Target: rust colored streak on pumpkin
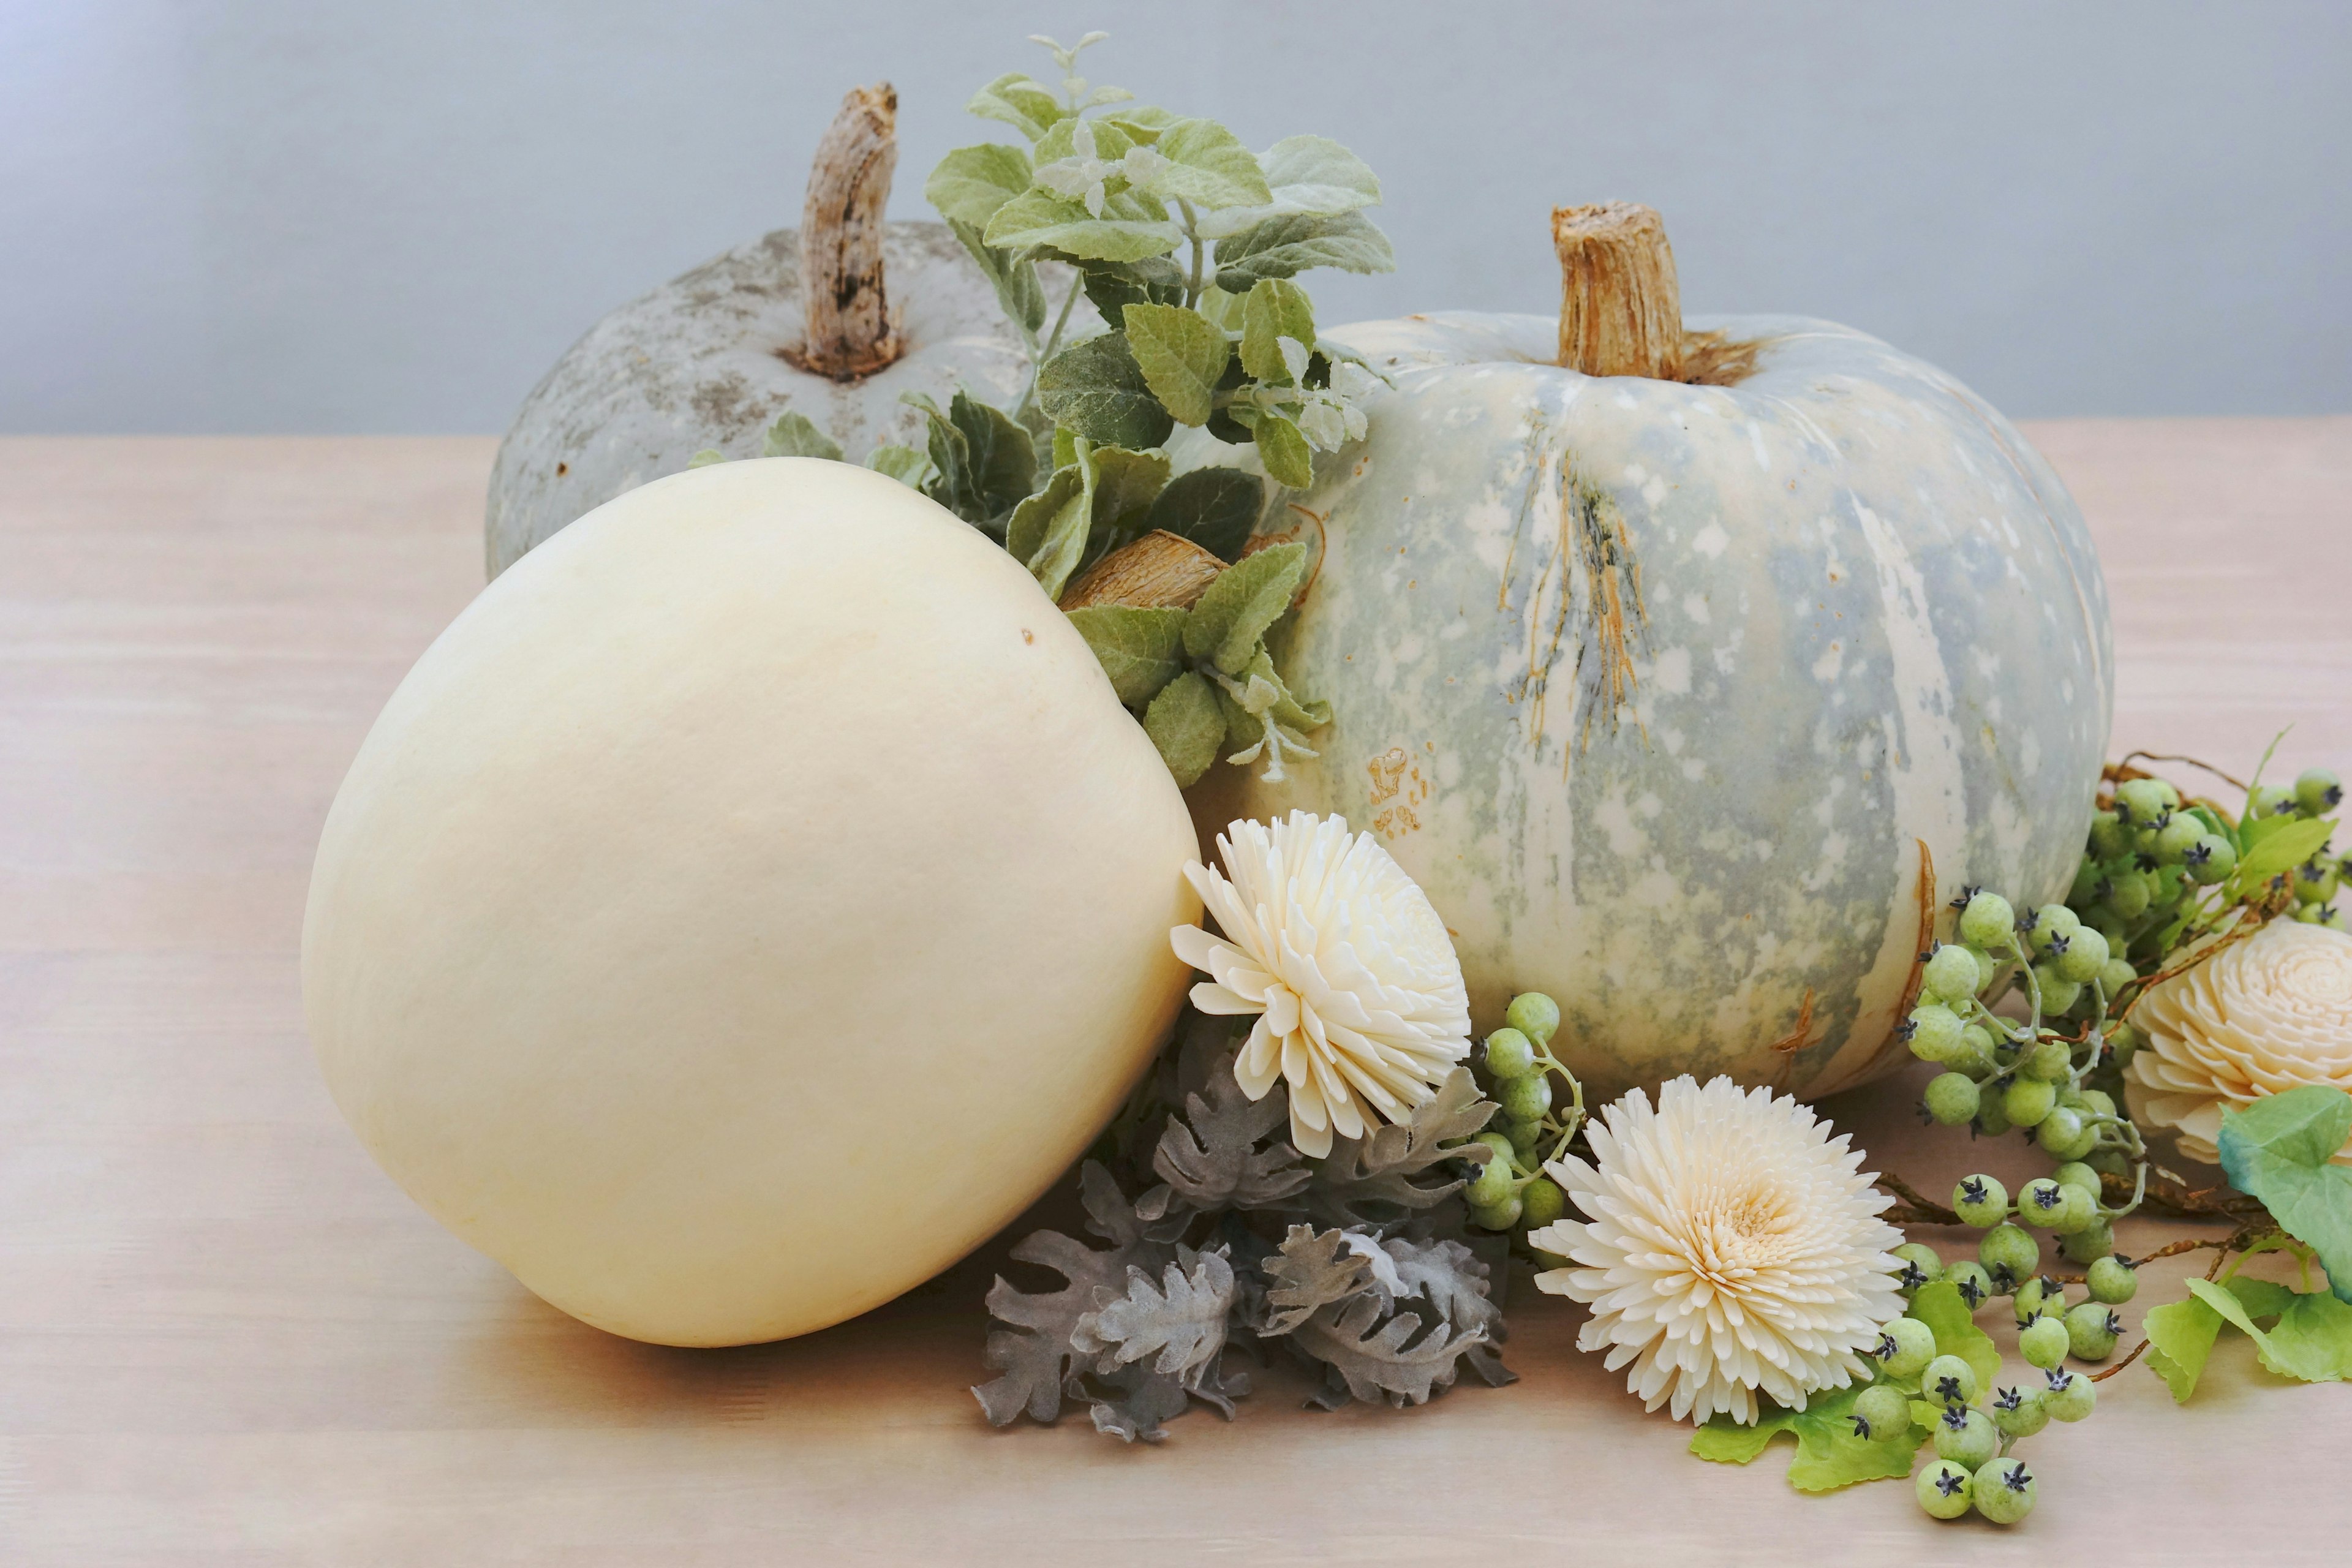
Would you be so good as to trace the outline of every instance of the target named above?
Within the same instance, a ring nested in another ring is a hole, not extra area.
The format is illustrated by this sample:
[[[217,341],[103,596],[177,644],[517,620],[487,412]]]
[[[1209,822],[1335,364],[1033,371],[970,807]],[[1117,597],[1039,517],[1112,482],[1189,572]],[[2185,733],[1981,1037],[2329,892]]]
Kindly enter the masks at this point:
[[[1925,964],[1930,954],[1938,904],[1932,853],[1924,839],[1914,838],[1920,857],[1917,890],[1918,927],[1914,958],[1895,1015],[1898,1021],[1911,1013],[1922,986]]]
[[[1770,1051],[1784,1056],[1794,1053],[1811,1043],[1815,1005],[1815,989],[1809,984],[1803,992],[1796,1019],[1790,1031],[1770,1046]]]
[[[1587,629],[1577,656],[1582,712],[1578,750],[1588,748],[1597,710],[1613,736],[1624,710],[1632,705],[1638,679],[1633,664],[1627,622],[1630,610],[1633,637],[1646,640],[1646,614],[1641,590],[1639,564],[1632,553],[1623,514],[1605,490],[1584,483],[1570,484],[1564,471],[1564,516],[1574,520],[1587,587]],[[1636,722],[1646,743],[1646,728],[1636,712]],[[1594,670],[1585,673],[1587,657],[1595,659]],[[1569,764],[1564,755],[1563,777]]]

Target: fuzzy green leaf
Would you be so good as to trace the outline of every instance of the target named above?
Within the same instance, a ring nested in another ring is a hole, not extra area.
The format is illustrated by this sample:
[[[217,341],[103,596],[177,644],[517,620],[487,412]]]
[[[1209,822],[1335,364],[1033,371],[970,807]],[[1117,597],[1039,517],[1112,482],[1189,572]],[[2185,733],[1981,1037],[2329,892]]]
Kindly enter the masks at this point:
[[[1230,357],[1231,346],[1223,331],[1194,311],[1180,306],[1136,302],[1126,307],[1123,315],[1125,336],[1149,387],[1177,422],[1194,427],[1204,424],[1212,409],[1213,394]]]
[[[1290,384],[1295,379],[1278,342],[1286,337],[1312,351],[1317,340],[1311,303],[1305,290],[1283,279],[1265,278],[1255,283],[1244,299],[1240,357],[1247,374],[1268,384]]]
[[[1234,676],[1254,689],[1259,689],[1255,683],[1261,682],[1270,700],[1263,710],[1286,729],[1302,733],[1318,729],[1329,722],[1333,712],[1328,700],[1301,700],[1291,692],[1273,664],[1271,656],[1261,642],[1248,662]]]
[[[2233,1188],[2261,1201],[2284,1230],[2315,1251],[2338,1300],[2352,1301],[2352,1171],[2329,1163],[2352,1133],[2352,1094],[2324,1085],[2310,1085],[2263,1099],[2240,1111],[2225,1111],[2217,1142],[2223,1169]]]
[[[723,463],[729,460],[724,453],[714,447],[703,447],[689,456],[687,466],[689,469],[698,468]]]
[[[1139,451],[1161,446],[1174,426],[1171,416],[1155,397],[1123,335],[1112,332],[1087,339],[1058,353],[1039,369],[1036,384],[1038,403],[1049,417],[1091,441]]]
[[[1028,568],[1050,599],[1057,599],[1083,557],[1090,528],[1094,489],[1094,469],[1084,458],[1077,464],[1055,471],[1045,489],[1019,503],[1007,524],[1006,549]]]
[[[2220,1313],[2201,1300],[2193,1298],[2152,1308],[2143,1317],[2142,1331],[2149,1342],[2148,1364],[2166,1384],[2176,1403],[2186,1403],[2198,1382],[2223,1321]]]
[[[1278,415],[1262,414],[1254,424],[1253,436],[1261,462],[1270,478],[1292,489],[1307,489],[1313,484],[1312,452],[1306,437],[1295,423]]]
[[[1090,458],[1096,472],[1095,496],[1091,516],[1091,530],[1086,558],[1089,563],[1132,541],[1145,531],[1151,505],[1168,484],[1171,461],[1162,451],[1139,452],[1115,447],[1096,447]]]
[[[950,217],[947,223],[989,280],[1005,314],[1034,334],[1044,322],[1047,308],[1043,285],[1034,261],[1027,253],[1018,254],[986,244],[979,226]]]
[[[1018,72],[1002,76],[978,90],[964,107],[969,113],[1010,124],[1034,142],[1070,112],[1057,96],[1025,75]]]
[[[763,436],[762,457],[806,457],[837,461],[843,458],[843,447],[798,411],[786,410],[771,424]]]
[[[1363,274],[1394,271],[1394,251],[1386,235],[1358,212],[1331,215],[1302,215],[1268,218],[1219,243],[1215,256],[1218,288],[1231,293],[1244,293],[1259,279],[1289,278],[1301,271],[1321,266]]]
[[[1949,1281],[1937,1281],[1920,1289],[1913,1297],[1906,1314],[1928,1325],[1936,1335],[1937,1354],[1958,1355],[1972,1368],[1980,1388],[1990,1389],[2000,1372],[2000,1356],[1990,1337],[1976,1325],[1971,1312],[1961,1298],[1957,1286]]]
[[[1139,201],[1132,193],[1107,197],[1100,216],[1091,214],[1081,202],[1034,188],[1003,205],[990,219],[983,235],[986,245],[1012,249],[1045,247],[1081,258],[1131,262],[1168,253],[1181,241],[1181,233],[1155,205]]]
[[[1255,155],[1223,126],[1203,119],[1184,119],[1163,128],[1147,156],[1128,160],[1129,175],[1139,188],[1168,201],[1184,200],[1204,210],[1269,204],[1274,196]]]
[[[927,455],[911,447],[897,444],[886,444],[876,447],[866,457],[864,466],[919,490],[923,489],[935,472]]]
[[[1095,261],[1082,263],[1082,283],[1087,298],[1113,331],[1123,330],[1125,307],[1136,303],[1181,305],[1185,290],[1183,274],[1167,257],[1155,257],[1134,262],[1119,263]]]
[[[1003,411],[958,390],[944,412],[928,395],[908,394],[901,400],[923,412],[929,422],[929,456],[937,473],[926,491],[961,518],[993,531],[1007,511],[1030,492],[1035,471],[1034,448],[1028,433]]]
[[[1322,136],[1302,135],[1282,139],[1262,154],[1259,161],[1269,187],[1269,201],[1257,206],[1228,209],[1209,216],[1200,226],[1204,237],[1223,238],[1270,219],[1290,216],[1341,215],[1379,202],[1382,193],[1370,169],[1341,144]]]
[[[1037,140],[1034,151],[1036,166],[1041,170],[1049,164],[1079,156],[1077,137],[1083,124],[1094,143],[1094,157],[1102,163],[1115,164],[1137,144],[1121,125],[1101,119],[1087,121],[1074,116],[1056,123]]]
[[[1227,674],[1235,674],[1249,663],[1261,639],[1288,607],[1306,568],[1306,545],[1289,541],[1255,552],[1219,574],[1195,604],[1184,630],[1186,651],[1195,658],[1209,659]]]
[[[1174,479],[1155,500],[1144,525],[1146,531],[1161,530],[1186,539],[1228,562],[1236,561],[1255,529],[1264,505],[1265,483],[1255,476],[1234,468],[1214,468],[1193,470]]]
[[[1145,713],[1144,726],[1181,789],[1190,787],[1213,764],[1226,729],[1213,687],[1200,674],[1188,671],[1168,684],[1151,701]]]
[[[1097,117],[1097,123],[1116,124],[1136,142],[1143,144],[1154,143],[1166,129],[1177,122],[1178,118],[1170,111],[1156,106],[1130,104]]]
[[[946,218],[983,229],[998,209],[1030,188],[1033,171],[1030,158],[1023,150],[1007,144],[992,142],[958,149],[948,153],[927,179],[924,196]]]
[[[1094,651],[1123,705],[1140,708],[1183,670],[1182,633],[1187,612],[1182,609],[1107,605],[1085,606],[1068,611],[1068,618]]]

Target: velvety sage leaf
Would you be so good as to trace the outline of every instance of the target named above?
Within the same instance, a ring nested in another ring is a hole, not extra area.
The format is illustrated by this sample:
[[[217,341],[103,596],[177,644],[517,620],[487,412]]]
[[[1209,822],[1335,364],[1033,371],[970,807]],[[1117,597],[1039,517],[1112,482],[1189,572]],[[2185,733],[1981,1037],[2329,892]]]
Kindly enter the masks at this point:
[[[876,447],[866,457],[864,466],[919,491],[935,473],[926,454],[906,446],[892,443]]]
[[[1286,337],[1311,351],[1317,340],[1311,303],[1304,289],[1282,279],[1265,278],[1256,282],[1244,298],[1240,359],[1249,375],[1270,384],[1290,384],[1297,379],[1282,351],[1280,341]]]
[[[1296,424],[1277,415],[1261,414],[1255,423],[1252,433],[1261,461],[1268,475],[1280,484],[1294,489],[1307,489],[1313,483],[1312,453],[1307,440]]]
[[[1034,450],[1029,433],[1006,413],[960,390],[953,395],[948,416],[965,438],[978,504],[989,517],[1001,516],[1031,492],[1035,475]]]
[[[1005,204],[992,217],[982,236],[987,245],[1007,248],[1047,247],[1072,256],[1114,261],[1134,261],[1168,253],[1182,240],[1176,226],[1124,193],[1108,198],[1098,217],[1081,203],[1046,191],[1032,190]]]
[[[1113,331],[1088,339],[1059,353],[1039,369],[1036,384],[1038,403],[1055,421],[1092,442],[1139,450],[1160,447],[1173,428],[1173,419],[1154,396],[1124,337]]]
[[[2142,1331],[2149,1342],[2148,1365],[2166,1384],[2176,1403],[2187,1402],[2199,1379],[2224,1320],[2208,1302],[2193,1298],[2152,1308],[2143,1317]]]
[[[1359,213],[1304,215],[1268,219],[1219,243],[1215,257],[1217,287],[1227,293],[1244,295],[1260,279],[1285,279],[1315,267],[1330,267],[1363,274],[1394,271],[1394,251],[1385,234]]]
[[[1123,330],[1125,306],[1134,303],[1181,304],[1185,291],[1183,274],[1167,257],[1155,257],[1134,262],[1119,263],[1090,261],[1081,263],[1081,280],[1088,300],[1113,331]]]
[[[1091,562],[1140,536],[1154,500],[1168,484],[1171,462],[1162,451],[1139,452],[1115,447],[1096,447],[1090,456],[1096,477],[1087,557]]]
[[[986,244],[980,227],[952,217],[947,223],[988,279],[1004,312],[1033,334],[1045,321],[1047,305],[1035,261],[1026,253],[1018,254]]]
[[[2328,1163],[2352,1134],[2352,1094],[2324,1085],[2309,1085],[2257,1100],[2242,1110],[2225,1110],[2217,1142],[2223,1169],[2232,1187],[2261,1201],[2284,1230],[2315,1252],[2337,1299],[2352,1302],[2352,1171]]]
[[[1002,76],[978,90],[965,107],[967,112],[1012,125],[1034,142],[1070,112],[1056,95],[1024,74],[1015,72]]]
[[[1273,195],[1257,159],[1230,131],[1213,121],[1196,118],[1176,121],[1162,129],[1145,156],[1128,160],[1129,177],[1141,189],[1167,201],[1182,200],[1205,209],[1267,204]]]
[[[1199,226],[1205,238],[1223,238],[1270,219],[1299,216],[1336,216],[1379,203],[1382,193],[1370,169],[1341,144],[1322,136],[1300,135],[1282,139],[1258,157],[1269,188],[1269,201],[1260,205],[1230,208],[1208,216]]]
[[[1152,144],[1168,127],[1177,122],[1178,117],[1160,107],[1131,104],[1098,117],[1098,121],[1118,124],[1136,143]]]
[[[1214,762],[1226,729],[1214,688],[1198,673],[1187,672],[1168,684],[1151,701],[1145,713],[1145,728],[1181,788],[1190,788]]]
[[[1288,542],[1255,552],[1219,574],[1193,606],[1184,632],[1186,651],[1193,658],[1211,660],[1228,674],[1237,673],[1249,662],[1261,638],[1287,608],[1306,569],[1306,546],[1298,542]]]
[[[1144,525],[1146,531],[1161,530],[1188,540],[1228,562],[1237,561],[1263,510],[1265,483],[1255,476],[1234,468],[1212,468],[1192,470],[1171,480],[1153,503]]]
[[[1078,462],[1080,457],[1079,443],[1082,438],[1067,428],[1056,425],[1051,434],[1051,468],[1056,470]]]
[[[1329,722],[1333,711],[1328,700],[1303,700],[1294,696],[1273,665],[1271,656],[1261,642],[1240,670],[1233,673],[1246,685],[1261,682],[1271,699],[1263,710],[1288,730],[1303,733],[1321,727]]]
[[[946,218],[983,229],[998,209],[1030,188],[1033,168],[1029,155],[1018,147],[992,142],[958,149],[948,153],[928,178],[923,191],[927,200]]]
[[[1018,503],[1007,524],[1006,549],[1030,571],[1050,599],[1057,599],[1084,553],[1091,520],[1093,477],[1091,465],[1084,461],[1056,471],[1043,489]]]
[[[1990,1389],[2000,1373],[2001,1358],[1991,1338],[1975,1324],[1973,1315],[1954,1283],[1939,1280],[1922,1288],[1914,1296],[1906,1314],[1929,1325],[1936,1336],[1937,1354],[1956,1355],[1971,1366],[1980,1388]]]
[[[1231,347],[1223,332],[1196,312],[1180,306],[1137,302],[1127,307],[1122,317],[1126,340],[1150,389],[1177,422],[1192,427],[1204,424],[1212,409],[1213,392],[1230,358]]]
[[[798,411],[786,410],[769,426],[763,437],[762,457],[806,457],[839,461],[844,455],[841,446]]]
[[[1085,606],[1068,611],[1068,618],[1095,653],[1123,705],[1140,708],[1184,669],[1181,632],[1187,612],[1181,609],[1106,605]]]
[[[1081,128],[1093,143],[1092,159],[1102,163],[1117,164],[1137,143],[1122,126],[1103,118],[1089,120],[1074,117],[1059,121],[1038,139],[1033,151],[1036,166],[1041,171],[1050,164],[1087,156],[1077,142]]]

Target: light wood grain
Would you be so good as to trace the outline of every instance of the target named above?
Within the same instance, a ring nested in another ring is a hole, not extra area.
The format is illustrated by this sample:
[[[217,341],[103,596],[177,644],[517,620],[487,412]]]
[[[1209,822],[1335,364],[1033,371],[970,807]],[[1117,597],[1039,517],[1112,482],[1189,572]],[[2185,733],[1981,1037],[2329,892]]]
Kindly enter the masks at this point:
[[[309,857],[339,774],[400,673],[478,587],[488,440],[0,440],[0,1562],[14,1565],[316,1563],[1110,1563],[1186,1553],[1191,1561],[1425,1562],[1439,1536],[1539,1562],[1885,1563],[1936,1548],[1976,1561],[2340,1562],[2352,1391],[2282,1384],[2226,1343],[2196,1401],[2179,1410],[2140,1367],[2105,1384],[2099,1415],[2032,1440],[2043,1507],[2024,1527],[1934,1535],[1897,1484],[1811,1500],[1787,1489],[1779,1455],[1744,1469],[1704,1466],[1573,1342],[1576,1311],[1515,1293],[1514,1389],[1459,1391],[1420,1411],[1303,1412],[1289,1373],[1269,1372],[1234,1425],[1190,1415],[1160,1451],[1127,1450],[1079,1426],[991,1433],[971,1400],[992,1251],[871,1318],[793,1343],[732,1352],[664,1352],[606,1338],[545,1308],[422,1215],[367,1161],[320,1089],[300,1031],[295,953]],[[2115,600],[2120,686],[2116,742],[2243,765],[2289,721],[2282,765],[2352,765],[2352,420],[2048,424],[2032,428],[2094,520]],[[1865,1145],[1932,1188],[1976,1160],[2011,1174],[2021,1162],[1915,1129],[1898,1084],[1832,1103]],[[2178,1293],[2178,1264],[2157,1268],[2126,1317]]]

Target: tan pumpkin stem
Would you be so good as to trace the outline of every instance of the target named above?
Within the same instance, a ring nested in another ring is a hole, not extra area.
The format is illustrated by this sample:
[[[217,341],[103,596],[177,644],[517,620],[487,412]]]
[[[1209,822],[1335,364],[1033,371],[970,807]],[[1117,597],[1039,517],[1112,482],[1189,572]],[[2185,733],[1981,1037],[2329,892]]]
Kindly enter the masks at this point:
[[[1556,208],[1552,216],[1553,237],[1562,269],[1563,291],[1559,324],[1559,364],[1593,375],[1680,380],[1684,335],[1675,259],[1658,213],[1648,206],[1625,202]]]
[[[1065,611],[1093,605],[1118,605],[1139,607],[1191,608],[1227,563],[1202,547],[1167,531],[1156,530],[1104,557],[1070,585],[1059,604]]]
[[[801,241],[800,289],[804,317],[804,341],[788,358],[806,369],[845,382],[871,374],[898,359],[903,348],[889,310],[885,284],[883,251],[884,216],[896,163],[895,89],[887,82],[851,90],[817,149],[806,191]]]

